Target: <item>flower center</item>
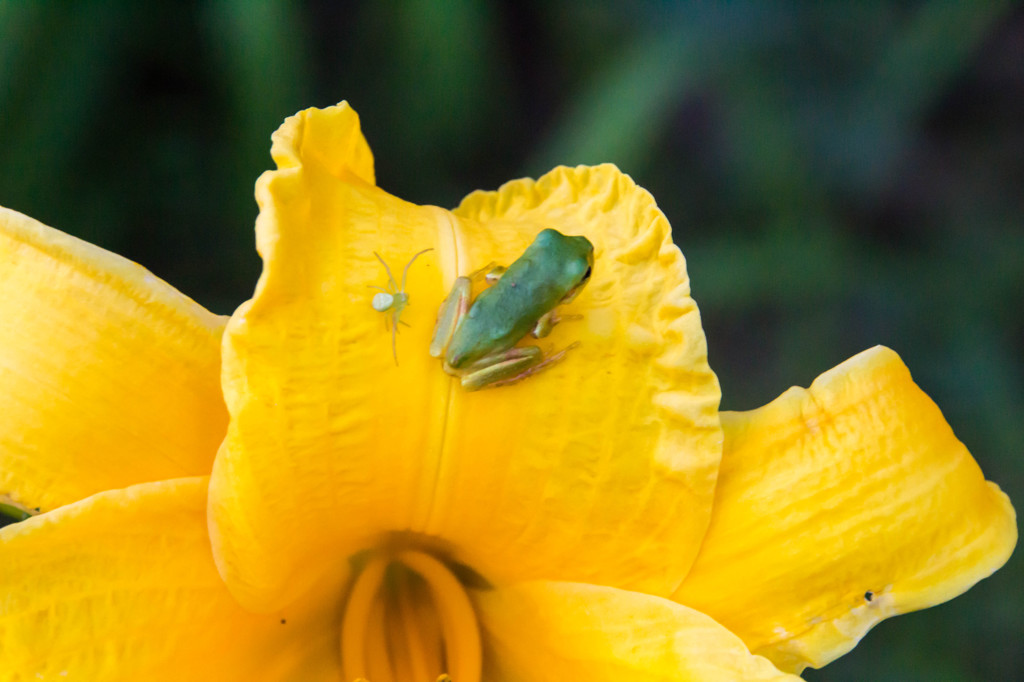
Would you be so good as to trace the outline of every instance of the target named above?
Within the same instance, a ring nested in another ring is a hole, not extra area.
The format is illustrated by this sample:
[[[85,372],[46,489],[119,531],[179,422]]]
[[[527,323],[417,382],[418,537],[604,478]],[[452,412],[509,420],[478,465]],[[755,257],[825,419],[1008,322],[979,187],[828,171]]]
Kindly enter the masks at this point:
[[[374,556],[368,561],[352,587],[343,617],[341,637],[342,663],[346,680],[367,679],[373,682],[434,682],[443,673],[448,673],[455,682],[480,682],[482,661],[479,629],[472,604],[461,583],[441,561],[421,551],[406,550],[392,554]]]

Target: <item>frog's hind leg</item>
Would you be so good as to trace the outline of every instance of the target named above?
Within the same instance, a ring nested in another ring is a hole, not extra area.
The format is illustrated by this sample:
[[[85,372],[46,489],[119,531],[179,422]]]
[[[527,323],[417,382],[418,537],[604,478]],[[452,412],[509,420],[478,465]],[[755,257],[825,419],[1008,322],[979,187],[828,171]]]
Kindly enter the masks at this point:
[[[494,386],[515,380],[532,367],[543,361],[543,353],[539,347],[535,346],[513,347],[513,348],[481,358],[467,368],[465,372],[461,377],[461,385],[467,390],[473,391]]]
[[[541,356],[540,362],[527,366],[524,370],[515,375],[492,382],[483,387],[487,388],[507,386],[518,382],[545,370],[562,361],[570,351],[579,346],[579,342],[575,341],[565,348],[557,352],[545,357]],[[533,345],[526,348],[536,348]]]

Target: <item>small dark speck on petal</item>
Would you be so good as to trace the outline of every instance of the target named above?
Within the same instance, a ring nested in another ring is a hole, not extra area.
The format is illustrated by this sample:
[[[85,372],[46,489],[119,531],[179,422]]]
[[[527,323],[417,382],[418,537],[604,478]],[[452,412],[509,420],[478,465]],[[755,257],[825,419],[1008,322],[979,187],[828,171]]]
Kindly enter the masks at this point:
[[[864,599],[868,602],[870,602],[873,600],[874,594],[872,591],[866,591],[864,595]]]
[[[282,618],[280,621],[281,625],[286,624],[286,619]]]

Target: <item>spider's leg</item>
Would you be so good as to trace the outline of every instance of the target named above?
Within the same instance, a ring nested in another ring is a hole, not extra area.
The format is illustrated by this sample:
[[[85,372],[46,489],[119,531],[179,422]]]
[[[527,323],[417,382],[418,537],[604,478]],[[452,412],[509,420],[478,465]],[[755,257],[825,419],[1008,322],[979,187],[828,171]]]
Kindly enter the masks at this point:
[[[392,324],[392,344],[393,356],[396,366],[398,366],[397,349],[396,342],[397,328],[397,324]]]
[[[401,288],[399,291],[404,292],[405,290],[406,281],[407,273],[410,267],[417,258],[424,253],[434,250],[431,248],[427,248],[415,254],[407,264],[404,269],[402,277]]]
[[[398,289],[397,283],[396,283],[388,266],[381,256],[377,252],[373,252],[376,257],[380,262],[384,268],[388,276],[390,285],[391,285],[393,291]]]

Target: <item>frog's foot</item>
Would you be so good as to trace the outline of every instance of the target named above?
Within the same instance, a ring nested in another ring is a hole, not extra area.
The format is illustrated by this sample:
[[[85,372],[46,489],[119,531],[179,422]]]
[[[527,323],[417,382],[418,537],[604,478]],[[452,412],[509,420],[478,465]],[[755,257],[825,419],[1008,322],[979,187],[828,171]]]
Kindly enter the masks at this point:
[[[497,265],[496,261],[491,261],[486,265],[464,277],[473,282],[479,281],[481,279],[485,279],[489,285],[497,281],[507,268]]]
[[[507,267],[495,265],[493,262],[486,267],[485,266],[486,273],[484,276],[485,280],[488,285],[493,285],[498,282],[507,270]]]
[[[531,333],[534,338],[542,338],[548,336],[557,323],[567,320],[579,320],[584,318],[579,314],[559,314],[555,309],[546,313],[539,318]]]
[[[513,384],[523,380],[555,365],[563,360],[569,351],[579,346],[579,342],[577,341],[559,351],[543,358],[541,362],[531,365],[516,375],[493,382],[485,386],[487,388],[504,386]],[[527,348],[537,348],[531,346]]]

